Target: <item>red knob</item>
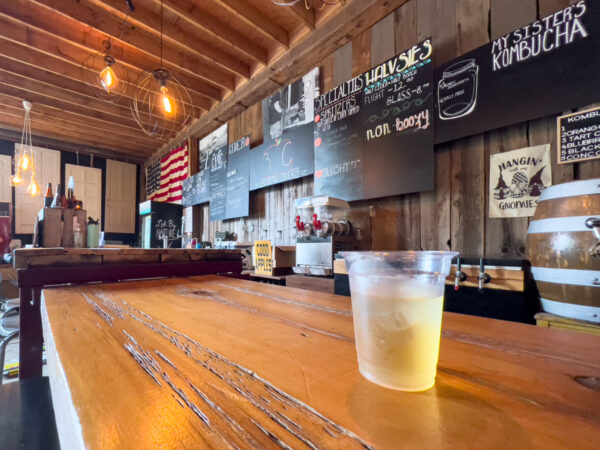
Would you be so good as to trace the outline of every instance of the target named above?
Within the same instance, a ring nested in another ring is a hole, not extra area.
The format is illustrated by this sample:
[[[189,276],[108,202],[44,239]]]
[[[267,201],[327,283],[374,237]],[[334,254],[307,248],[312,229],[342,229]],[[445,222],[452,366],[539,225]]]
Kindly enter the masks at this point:
[[[321,221],[317,220],[317,215],[315,212],[312,217],[313,219],[313,225],[315,230],[320,230],[321,228]]]
[[[300,217],[299,215],[295,217],[296,226],[298,231],[303,231],[304,229],[304,223],[300,221]]]

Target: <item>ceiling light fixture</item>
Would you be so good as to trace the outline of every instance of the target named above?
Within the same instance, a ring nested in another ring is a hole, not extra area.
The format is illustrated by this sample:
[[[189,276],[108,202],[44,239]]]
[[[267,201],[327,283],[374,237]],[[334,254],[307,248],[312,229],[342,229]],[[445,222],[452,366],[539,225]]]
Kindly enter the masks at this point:
[[[166,140],[174,136],[182,129],[191,123],[194,108],[191,97],[187,89],[169,70],[164,67],[163,60],[163,4],[161,0],[160,27],[160,68],[143,75],[137,85],[136,91],[132,99],[131,108],[134,119],[146,134],[159,139]]]
[[[10,177],[10,184],[13,186],[19,186],[23,181],[22,173],[31,170],[31,177],[26,191],[33,197],[40,195],[41,191],[35,177],[35,160],[33,152],[30,113],[32,105],[29,101],[23,100],[23,105],[25,112],[24,122],[21,141],[18,152],[15,156],[15,174]]]
[[[95,85],[99,87],[95,92],[99,97],[108,100],[117,100],[119,95],[125,95],[129,85],[129,74],[124,65],[119,63],[111,53],[112,49],[112,36],[108,36],[107,40],[102,42],[103,50],[88,56],[81,65],[83,81],[89,84]],[[120,40],[129,15],[127,12],[122,22],[120,28],[120,35],[115,39]]]

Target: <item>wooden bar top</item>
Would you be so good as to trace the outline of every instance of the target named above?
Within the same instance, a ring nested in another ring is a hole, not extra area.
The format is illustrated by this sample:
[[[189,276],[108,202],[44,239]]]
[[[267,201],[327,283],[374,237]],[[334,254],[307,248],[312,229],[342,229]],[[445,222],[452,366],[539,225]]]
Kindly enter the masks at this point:
[[[424,393],[408,393],[384,389],[367,381],[358,373],[349,298],[216,276],[205,276],[50,289],[44,290],[42,313],[50,380],[60,439],[71,447],[106,448],[348,448],[597,448],[600,437],[600,337],[445,312],[436,386]]]
[[[129,263],[133,264],[214,260],[241,259],[241,250],[231,249],[153,249],[131,248],[72,248],[54,247],[48,248],[16,249],[14,253],[14,259],[13,264],[15,269],[35,268],[62,265],[76,265],[125,264]]]

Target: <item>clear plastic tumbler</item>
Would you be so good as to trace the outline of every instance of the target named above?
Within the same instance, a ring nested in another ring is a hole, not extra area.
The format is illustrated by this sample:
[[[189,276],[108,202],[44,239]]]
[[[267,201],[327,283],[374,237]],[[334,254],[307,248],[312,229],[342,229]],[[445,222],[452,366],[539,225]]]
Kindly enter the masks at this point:
[[[439,350],[445,279],[450,270],[451,260],[459,254],[455,252],[421,251],[396,251],[392,252],[342,252],[349,275],[356,346],[360,373],[374,383],[390,388],[407,391],[423,391],[434,386]]]

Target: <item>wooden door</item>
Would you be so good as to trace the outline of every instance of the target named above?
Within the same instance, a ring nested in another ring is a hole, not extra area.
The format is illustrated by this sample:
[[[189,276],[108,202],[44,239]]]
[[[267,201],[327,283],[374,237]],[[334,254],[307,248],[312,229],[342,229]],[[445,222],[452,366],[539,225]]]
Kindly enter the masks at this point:
[[[65,183],[67,183],[71,175],[74,179],[74,194],[77,200],[83,201],[83,207],[87,212],[87,216],[91,216],[94,220],[101,218],[101,203],[102,181],[102,170],[96,168],[65,164]]]
[[[135,220],[136,202],[135,198],[136,190],[136,166],[132,164],[124,163],[112,160],[107,160],[106,179],[106,194],[104,231],[110,233],[135,233]]]
[[[12,202],[11,187],[9,181],[11,175],[12,165],[12,160],[11,156],[7,155],[0,155],[0,202]]]
[[[45,193],[45,188],[48,182],[52,183],[54,192],[57,186],[60,182],[60,151],[51,150],[38,147],[33,147],[33,151],[36,174],[36,179],[40,187],[40,195],[32,198],[27,192],[27,187],[29,183],[31,172],[22,174],[24,180],[22,184],[16,187],[15,192],[15,232],[18,234],[33,234],[36,215],[43,206],[43,197]],[[15,154],[17,153],[19,144],[15,144]]]

